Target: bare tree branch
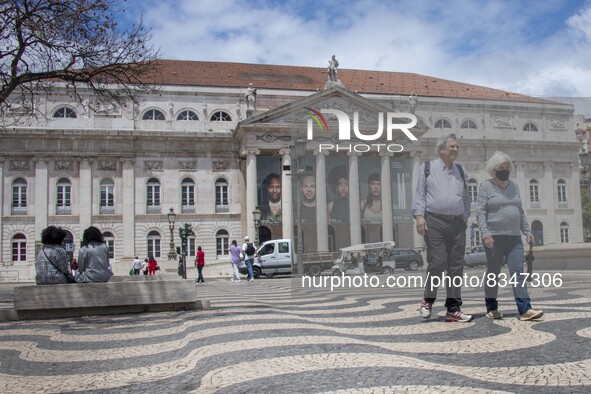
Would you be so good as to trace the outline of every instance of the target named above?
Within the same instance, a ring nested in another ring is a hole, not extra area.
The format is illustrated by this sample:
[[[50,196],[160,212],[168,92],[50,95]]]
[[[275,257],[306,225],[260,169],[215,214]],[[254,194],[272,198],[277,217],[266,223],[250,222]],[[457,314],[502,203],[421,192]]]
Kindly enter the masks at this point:
[[[114,19],[114,13],[121,10],[116,9],[117,0],[1,0],[0,5],[0,115],[5,115],[10,106],[15,104],[34,103],[36,95],[51,91],[57,82],[65,82],[68,93],[72,94],[80,103],[82,99],[76,88],[86,87],[100,101],[114,102],[122,106],[129,102],[138,103],[144,93],[158,88],[147,83],[160,53],[149,45],[151,34],[142,21],[126,30],[121,30]]]

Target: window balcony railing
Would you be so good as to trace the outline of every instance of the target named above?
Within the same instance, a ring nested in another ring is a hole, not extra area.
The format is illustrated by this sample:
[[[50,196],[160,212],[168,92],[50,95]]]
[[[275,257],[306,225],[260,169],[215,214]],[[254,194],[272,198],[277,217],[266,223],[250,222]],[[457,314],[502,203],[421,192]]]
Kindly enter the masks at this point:
[[[56,214],[59,215],[70,215],[71,213],[71,206],[57,206],[56,209]]]
[[[181,213],[194,213],[196,212],[196,208],[195,205],[184,205],[182,206],[181,207]]]
[[[101,213],[99,214],[114,214],[115,212],[115,207],[113,206],[100,206],[99,212]]]
[[[11,207],[11,214],[14,215],[26,215],[27,213],[27,208],[26,206],[22,207],[21,206],[17,207],[18,206],[15,206]]]
[[[147,206],[146,209],[146,213],[149,214],[160,214],[161,212],[161,208],[158,204],[158,206]]]
[[[536,202],[531,202],[530,205],[531,203],[531,208],[540,208],[541,206],[540,202],[538,201]]]
[[[227,205],[216,205],[215,208],[215,212],[218,213],[225,213],[229,212],[229,206]]]

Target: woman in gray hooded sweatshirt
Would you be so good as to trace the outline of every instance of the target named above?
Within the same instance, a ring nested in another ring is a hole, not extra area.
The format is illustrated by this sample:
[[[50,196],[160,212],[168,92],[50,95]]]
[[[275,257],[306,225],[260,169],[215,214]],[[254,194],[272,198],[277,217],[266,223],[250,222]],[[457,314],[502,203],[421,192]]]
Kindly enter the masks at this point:
[[[76,281],[80,283],[89,282],[108,282],[113,274],[109,260],[109,249],[100,230],[92,225],[84,231],[81,247],[78,257],[78,267],[79,273],[76,277]]]

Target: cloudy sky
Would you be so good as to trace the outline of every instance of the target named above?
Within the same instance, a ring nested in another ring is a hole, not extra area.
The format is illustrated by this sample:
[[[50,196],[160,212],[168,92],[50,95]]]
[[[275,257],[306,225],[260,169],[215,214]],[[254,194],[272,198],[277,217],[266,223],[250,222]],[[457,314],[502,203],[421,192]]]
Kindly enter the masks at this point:
[[[591,97],[591,0],[443,0],[437,1],[417,0],[303,1],[289,0],[126,0],[125,22],[137,21],[142,14],[145,24],[152,27],[153,44],[161,50],[162,57],[168,59],[223,61],[325,67],[330,56],[335,54],[342,68],[411,72],[502,89],[536,96],[555,97]]]

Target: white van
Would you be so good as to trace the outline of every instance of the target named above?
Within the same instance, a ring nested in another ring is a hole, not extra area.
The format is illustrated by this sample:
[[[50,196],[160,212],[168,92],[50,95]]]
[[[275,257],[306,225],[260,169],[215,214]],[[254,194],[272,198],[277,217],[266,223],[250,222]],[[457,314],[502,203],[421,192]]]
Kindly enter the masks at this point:
[[[263,243],[258,247],[257,252],[253,265],[253,273],[255,278],[265,275],[268,277],[278,274],[291,274],[292,270],[292,248],[291,239],[278,239],[276,240],[270,240]],[[247,273],[247,269],[245,263],[242,263],[239,268],[240,273],[246,275]]]

